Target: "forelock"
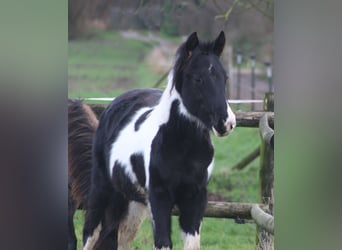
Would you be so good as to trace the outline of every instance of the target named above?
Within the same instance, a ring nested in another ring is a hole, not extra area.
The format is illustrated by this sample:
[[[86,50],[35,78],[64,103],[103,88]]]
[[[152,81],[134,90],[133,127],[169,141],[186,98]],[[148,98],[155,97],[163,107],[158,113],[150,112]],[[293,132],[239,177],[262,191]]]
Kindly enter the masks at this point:
[[[214,43],[215,42],[200,42],[198,47],[201,52],[208,53],[213,53]]]

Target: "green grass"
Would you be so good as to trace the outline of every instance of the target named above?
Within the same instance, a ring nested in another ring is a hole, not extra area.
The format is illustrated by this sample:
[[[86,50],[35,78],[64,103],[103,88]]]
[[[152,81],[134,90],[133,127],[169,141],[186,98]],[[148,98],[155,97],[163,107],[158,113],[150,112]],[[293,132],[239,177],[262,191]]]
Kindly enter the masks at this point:
[[[236,202],[259,202],[258,191],[258,176],[259,164],[258,159],[253,161],[250,165],[240,171],[230,169],[233,166],[248,154],[258,147],[260,142],[258,131],[258,129],[252,128],[239,128],[239,127],[234,130],[232,134],[225,138],[212,137],[215,148],[215,167],[208,187],[211,192],[216,193],[224,197],[225,199]]]
[[[155,42],[148,43],[135,40],[128,40],[123,38],[117,33],[102,32],[98,37],[86,40],[78,40],[69,42],[68,76],[69,82],[68,89],[70,98],[90,97],[104,97],[116,96],[122,93],[127,89],[148,86],[152,86],[161,76],[150,70],[146,70],[147,65],[144,59],[146,54],[155,44]]]
[[[255,245],[254,238],[249,237],[250,234],[255,235],[255,225],[251,224],[240,225],[236,224],[231,220],[225,219],[221,219],[205,218],[202,225],[201,232],[201,249],[205,250],[220,249],[244,249],[248,250],[253,249],[250,247]],[[147,249],[152,249],[153,242],[152,241],[153,236],[150,223],[147,219],[142,226],[140,232],[136,238],[132,245],[132,249],[138,250]],[[178,217],[172,216],[172,240],[174,249],[182,249],[183,245],[180,232],[178,225]],[[141,242],[145,242],[142,247]]]
[[[236,224],[233,220],[227,219],[204,218],[201,230],[201,249],[206,250],[221,250],[225,249],[248,250],[255,249],[255,244],[256,226],[253,224]],[[148,250],[152,249],[153,243],[152,227],[150,222],[147,218],[142,225],[135,239],[131,245],[131,250]],[[172,218],[172,240],[174,249],[182,249],[183,245],[180,232],[178,225],[178,217],[174,216]],[[76,233],[78,240],[78,244],[77,249],[82,249],[82,241],[81,243],[82,236],[83,214],[81,211],[77,211],[75,215],[74,221],[76,228]]]
[[[107,97],[116,96],[129,89],[144,87],[151,87],[161,76],[152,71],[144,59],[147,53],[155,46],[154,42],[148,43],[135,40],[127,40],[123,38],[117,32],[100,32],[97,36],[87,40],[77,40],[69,43],[68,75],[69,79],[69,97],[73,98],[96,97]],[[208,188],[210,192],[227,200],[237,202],[259,202],[259,181],[258,174],[259,164],[258,160],[254,160],[251,164],[241,171],[233,171],[231,167],[256,148],[260,142],[258,130],[251,128],[237,128],[230,136],[222,138],[212,137],[215,148],[215,168]],[[256,230],[254,224],[236,224],[233,220],[204,218],[201,233],[201,249],[207,250],[224,249],[234,249],[243,250],[255,249]],[[147,219],[142,226],[133,244],[131,249],[152,249],[153,236],[150,223]],[[182,249],[182,243],[178,226],[178,218],[173,216],[172,225],[172,236],[174,249]],[[83,213],[78,211],[74,219],[78,241],[78,249],[81,249],[81,234],[83,223]],[[173,38],[178,43],[181,39]]]

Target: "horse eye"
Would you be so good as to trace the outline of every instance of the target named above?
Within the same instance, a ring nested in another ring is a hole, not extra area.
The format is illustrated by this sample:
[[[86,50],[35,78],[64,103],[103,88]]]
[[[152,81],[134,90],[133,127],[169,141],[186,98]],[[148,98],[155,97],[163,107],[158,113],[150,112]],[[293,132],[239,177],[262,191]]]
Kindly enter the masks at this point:
[[[224,86],[227,86],[229,83],[229,78],[225,78],[224,82]]]
[[[194,81],[197,83],[202,83],[202,78],[196,77],[194,77]]]

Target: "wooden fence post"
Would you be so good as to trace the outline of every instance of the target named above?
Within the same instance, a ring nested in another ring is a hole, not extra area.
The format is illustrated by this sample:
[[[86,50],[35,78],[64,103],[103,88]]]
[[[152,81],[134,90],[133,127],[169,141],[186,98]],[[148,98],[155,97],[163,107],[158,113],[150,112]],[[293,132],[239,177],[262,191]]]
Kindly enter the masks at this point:
[[[269,92],[265,93],[264,99],[263,106],[264,111],[274,111],[274,93],[272,92]]]
[[[230,169],[234,170],[241,170],[243,169],[250,163],[260,155],[260,147],[259,147],[254,150],[254,151],[249,154],[239,162]]]
[[[261,198],[261,202],[266,203],[269,207],[269,213],[273,216],[274,194],[273,196],[274,182],[274,130],[269,126],[268,121],[268,117],[266,113],[260,120],[259,125],[261,139],[260,158],[260,176]],[[273,246],[273,235],[258,226],[257,231],[257,249],[264,250],[274,249]]]

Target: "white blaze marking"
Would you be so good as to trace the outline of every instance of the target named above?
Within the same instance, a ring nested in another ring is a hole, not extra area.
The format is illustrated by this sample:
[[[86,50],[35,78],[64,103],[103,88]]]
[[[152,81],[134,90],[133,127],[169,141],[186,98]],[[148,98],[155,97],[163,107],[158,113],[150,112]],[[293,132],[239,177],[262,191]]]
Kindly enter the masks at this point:
[[[210,73],[213,67],[212,63],[211,65],[210,63],[208,70]]]

